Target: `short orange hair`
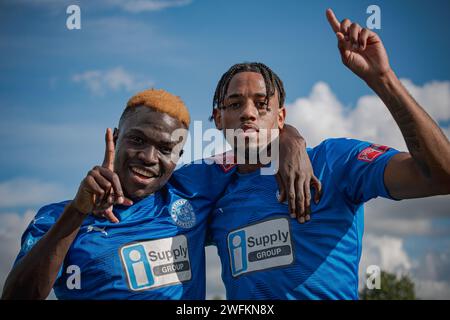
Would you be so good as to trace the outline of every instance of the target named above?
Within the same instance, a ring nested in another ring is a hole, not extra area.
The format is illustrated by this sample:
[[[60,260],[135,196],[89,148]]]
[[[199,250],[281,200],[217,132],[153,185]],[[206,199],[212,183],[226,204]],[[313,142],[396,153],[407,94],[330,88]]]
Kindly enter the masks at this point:
[[[190,117],[189,112],[187,108],[181,98],[161,89],[149,89],[138,93],[131,98],[129,100],[126,106],[126,109],[135,107],[140,106],[145,106],[154,109],[159,112],[166,113],[184,124],[188,129],[190,122]]]

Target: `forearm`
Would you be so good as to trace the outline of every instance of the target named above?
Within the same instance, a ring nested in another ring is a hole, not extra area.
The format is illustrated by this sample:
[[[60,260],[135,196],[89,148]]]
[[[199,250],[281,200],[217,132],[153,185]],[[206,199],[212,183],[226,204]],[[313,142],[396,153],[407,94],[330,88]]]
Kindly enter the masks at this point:
[[[439,184],[448,184],[450,180],[450,143],[446,136],[435,122],[425,111],[411,96],[404,87],[396,76],[393,71],[389,71],[388,73],[375,79],[366,82],[377,94],[382,100],[389,110],[400,129],[405,140],[408,150],[426,178]]]
[[[50,292],[66,255],[79,230],[85,216],[77,211],[69,204],[64,210],[64,212],[55,224],[21,260],[10,273],[5,283],[2,299],[45,299]]]

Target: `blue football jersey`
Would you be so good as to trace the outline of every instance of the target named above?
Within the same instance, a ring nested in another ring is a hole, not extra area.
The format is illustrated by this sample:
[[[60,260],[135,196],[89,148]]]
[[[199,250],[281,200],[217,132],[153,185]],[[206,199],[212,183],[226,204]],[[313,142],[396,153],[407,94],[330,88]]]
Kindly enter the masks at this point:
[[[315,174],[322,181],[323,197],[317,206],[312,200],[312,218],[308,223],[302,224],[289,217],[287,203],[279,203],[277,182],[273,175],[261,175],[259,170],[246,174],[235,173],[235,177],[228,187],[224,195],[216,204],[209,230],[209,240],[216,245],[222,266],[222,276],[226,289],[228,299],[358,299],[358,267],[360,259],[363,230],[363,203],[378,196],[390,198],[384,184],[384,170],[390,158],[399,152],[387,147],[349,139],[328,139],[308,152]]]
[[[202,164],[190,164],[176,170],[167,184],[159,191],[135,203],[131,207],[115,206],[113,211],[120,221],[116,224],[91,216],[86,217],[78,233],[67,254],[54,286],[55,295],[60,299],[205,299],[205,255],[204,248],[208,216],[229,182],[233,170],[224,170],[217,164]],[[41,208],[22,236],[22,247],[16,260],[16,264],[50,228],[57,221],[68,201],[45,206]],[[76,284],[77,271],[79,275],[79,285]]]

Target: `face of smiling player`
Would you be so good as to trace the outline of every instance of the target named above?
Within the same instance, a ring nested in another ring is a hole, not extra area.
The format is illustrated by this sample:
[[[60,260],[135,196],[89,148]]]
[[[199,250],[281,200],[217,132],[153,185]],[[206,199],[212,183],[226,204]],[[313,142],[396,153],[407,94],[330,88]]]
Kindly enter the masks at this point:
[[[158,190],[167,182],[174,170],[180,155],[180,152],[185,140],[185,136],[175,141],[171,134],[178,129],[187,129],[179,120],[164,113],[159,112],[144,106],[138,106],[125,117],[120,124],[119,129],[114,132],[114,139],[116,147],[116,152],[114,164],[115,171],[118,175],[125,195],[133,200],[141,199],[153,193]]]
[[[230,81],[223,105],[221,108],[214,110],[214,118],[216,126],[219,130],[232,129],[236,132],[237,139],[248,138],[248,142],[245,145],[245,152],[251,149],[261,152],[271,140],[271,129],[280,129],[284,126],[285,113],[285,109],[279,107],[279,100],[277,92],[270,97],[267,105],[266,94],[266,88],[263,76],[256,72],[240,72],[233,77]],[[236,151],[241,152],[243,150],[236,150],[236,138],[232,141],[227,139],[230,144],[234,146]]]

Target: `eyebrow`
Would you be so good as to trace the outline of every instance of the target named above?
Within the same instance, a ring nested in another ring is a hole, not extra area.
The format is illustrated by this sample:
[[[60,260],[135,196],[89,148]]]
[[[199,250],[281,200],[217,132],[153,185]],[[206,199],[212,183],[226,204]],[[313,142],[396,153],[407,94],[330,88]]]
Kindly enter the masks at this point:
[[[126,134],[137,134],[145,136],[148,139],[157,143],[161,145],[172,147],[176,145],[178,142],[173,141],[165,139],[164,135],[162,135],[156,139],[155,138],[152,134],[151,136],[148,135],[143,131],[139,129],[133,128],[129,130],[130,131]]]
[[[241,98],[245,96],[244,95],[240,93],[235,93],[231,94],[225,97],[225,99]],[[262,98],[266,98],[266,94],[261,92],[262,93],[256,93],[252,96],[254,96]]]

